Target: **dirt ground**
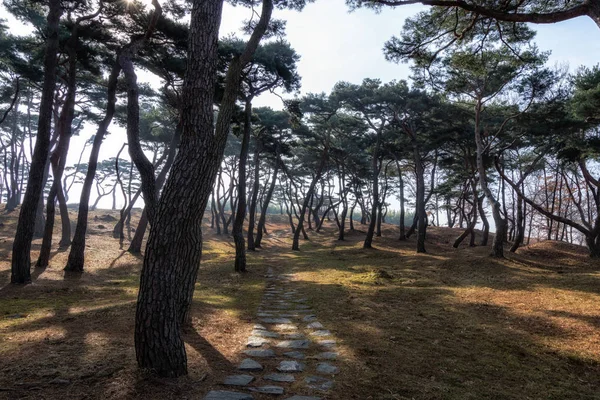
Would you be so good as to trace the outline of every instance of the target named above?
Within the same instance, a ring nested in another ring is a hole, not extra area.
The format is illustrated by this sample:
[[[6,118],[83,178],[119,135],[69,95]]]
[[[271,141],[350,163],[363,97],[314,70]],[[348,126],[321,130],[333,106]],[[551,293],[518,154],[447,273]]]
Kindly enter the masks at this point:
[[[387,225],[382,237],[374,240],[375,249],[363,251],[361,225],[343,242],[336,241],[335,229],[329,223],[321,233],[309,232],[311,240],[301,242],[301,252],[292,252],[289,228],[279,216],[271,217],[264,249],[249,255],[248,274],[233,274],[234,250],[230,236],[217,236],[207,225],[204,251],[194,303],[194,328],[185,333],[190,375],[176,380],[160,380],[137,371],[133,343],[133,325],[141,259],[119,249],[118,239],[112,239],[112,228],[119,213],[101,210],[91,215],[85,273],[71,277],[62,271],[68,252],[53,251],[50,268],[33,272],[34,284],[23,287],[10,286],[10,253],[16,213],[0,215],[0,399],[199,399],[236,368],[264,289],[264,273],[269,266],[294,273],[295,284],[308,297],[321,322],[331,330],[340,344],[341,361],[335,388],[323,398],[334,399],[600,399],[600,284],[600,263],[588,259],[584,248],[548,241],[524,248],[502,260],[488,258],[489,249],[481,247],[452,249],[451,242],[461,232],[445,228],[430,228],[426,254],[415,254],[414,238],[400,242],[394,227]],[[41,243],[35,240],[33,259]]]

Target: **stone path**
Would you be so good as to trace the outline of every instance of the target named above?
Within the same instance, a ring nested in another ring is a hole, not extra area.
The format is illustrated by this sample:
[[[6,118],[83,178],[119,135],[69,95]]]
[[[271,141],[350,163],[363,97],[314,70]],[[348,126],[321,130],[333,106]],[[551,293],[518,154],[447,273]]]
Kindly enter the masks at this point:
[[[244,352],[245,357],[238,367],[237,371],[223,380],[222,389],[210,391],[203,400],[254,400],[253,393],[278,396],[285,400],[321,400],[334,386],[334,376],[339,373],[339,368],[334,364],[337,358],[336,343],[331,337],[331,333],[320,323],[307,303],[308,299],[302,297],[290,282],[290,276],[286,274],[276,274],[270,267],[267,274],[267,287],[257,315],[258,321],[248,339],[247,348]]]

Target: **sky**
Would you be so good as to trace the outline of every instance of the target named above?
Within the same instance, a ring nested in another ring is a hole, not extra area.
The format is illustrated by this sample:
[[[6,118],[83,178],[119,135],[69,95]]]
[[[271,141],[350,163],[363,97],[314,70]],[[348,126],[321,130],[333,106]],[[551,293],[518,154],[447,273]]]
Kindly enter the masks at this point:
[[[343,0],[319,0],[307,6],[302,12],[275,10],[272,17],[287,20],[287,40],[301,57],[298,67],[302,80],[302,93],[317,92],[329,92],[338,81],[360,82],[365,78],[379,78],[384,82],[409,78],[410,70],[408,64],[397,64],[386,61],[382,51],[385,41],[400,32],[404,19],[426,8],[422,6],[405,6],[385,10],[379,14],[369,10],[358,10],[350,13]],[[573,71],[580,65],[592,66],[600,62],[600,29],[588,18],[578,18],[573,20],[555,24],[531,26],[539,32],[536,41],[541,50],[552,50],[549,64],[568,65]],[[252,15],[249,9],[225,5],[220,36],[238,33],[242,23]],[[111,133],[103,145],[100,155],[101,159],[114,157],[126,139],[125,130],[114,125],[109,129]],[[95,132],[95,126],[87,126],[80,137],[73,137],[68,165],[75,163],[86,139]],[[266,94],[255,100],[254,106],[269,106],[276,109],[282,109],[282,101],[276,95]],[[13,20],[9,20],[13,33],[22,32],[24,28]],[[140,72],[140,80],[156,83],[152,76]],[[77,202],[79,195],[75,190],[70,195],[70,201]],[[111,201],[107,198],[99,206],[108,207]],[[89,154],[88,150],[84,155],[85,161]]]

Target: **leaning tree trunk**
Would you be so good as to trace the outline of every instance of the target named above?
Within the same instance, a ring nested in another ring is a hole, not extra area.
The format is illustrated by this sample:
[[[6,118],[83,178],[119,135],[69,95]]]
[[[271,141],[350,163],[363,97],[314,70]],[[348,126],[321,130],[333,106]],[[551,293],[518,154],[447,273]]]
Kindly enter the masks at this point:
[[[257,203],[259,187],[260,171],[260,155],[261,147],[260,143],[256,143],[255,155],[254,178],[253,187],[250,206],[249,211],[248,234],[248,250],[253,251],[255,250],[255,242],[254,233]],[[238,202],[238,210],[240,209]]]
[[[166,161],[165,164],[158,175],[155,183],[157,199],[165,181],[168,173],[172,166],[177,153],[177,149],[181,136],[181,122],[179,122],[176,128],[175,133],[170,143]],[[136,228],[134,236],[127,251],[133,254],[140,254],[145,233],[147,229],[148,221],[146,214],[146,209],[144,209],[137,227]],[[218,216],[215,210],[215,217],[218,229],[218,234],[220,234],[220,229]],[[214,206],[214,197],[213,199],[213,208]]]
[[[481,101],[478,101],[476,108],[475,138],[477,151],[476,158],[477,168],[479,176],[480,185],[492,209],[492,214],[496,227],[496,232],[492,248],[492,257],[504,258],[503,242],[506,236],[507,224],[506,219],[502,217],[501,204],[494,196],[488,184],[486,170],[483,159],[485,148],[480,130],[480,119],[482,106]]]
[[[54,93],[56,85],[57,54],[59,46],[59,22],[62,12],[61,2],[57,0],[50,0],[46,31],[47,38],[44,59],[44,77],[40,107],[36,142],[30,168],[28,183],[20,213],[12,249],[11,284],[25,284],[31,282],[30,265],[31,267],[30,253],[37,209],[43,189],[43,173],[48,156],[49,150]]]
[[[292,250],[299,251],[299,237],[301,233],[303,234],[306,239],[307,236],[304,230],[303,225],[306,212],[311,198],[317,183],[322,173],[326,163],[328,152],[328,145],[326,144],[321,157],[320,164],[316,173],[311,183],[305,196],[303,204],[300,213],[297,227],[294,233],[293,239]]]
[[[254,244],[256,248],[261,248],[262,237],[265,230],[266,221],[266,217],[271,199],[276,185],[277,177],[279,170],[279,147],[277,147],[275,165],[270,184],[269,188],[266,194],[258,224],[257,228],[257,232]]]
[[[252,109],[251,99],[247,99],[245,103],[244,126],[239,163],[238,198],[237,209],[232,229],[232,233],[234,240],[236,252],[234,268],[235,272],[246,272],[246,256],[245,241],[243,233],[243,225],[246,213],[246,168],[248,153],[251,127]],[[255,173],[255,180],[253,194],[253,202],[258,191],[257,178],[258,173]],[[252,239],[249,228],[248,236],[249,244],[252,243],[253,248],[254,242],[249,241]],[[258,162],[258,150],[257,148],[256,159]],[[258,165],[255,165],[255,171],[258,171]]]
[[[484,210],[483,205],[484,196],[480,196],[478,200],[478,205],[479,213],[483,223],[483,228],[482,239],[480,243],[481,246],[487,246],[489,238],[489,235],[490,225]]]
[[[376,145],[372,157],[372,174],[373,196],[373,201],[372,205],[370,222],[366,237],[363,244],[363,248],[372,248],[372,243],[377,221],[377,213],[379,202],[379,184],[378,186],[379,172],[378,162],[379,154],[379,150],[381,139],[381,128],[377,133]]]
[[[514,253],[521,245],[523,243],[525,234],[524,229],[525,229],[524,224],[525,220],[523,210],[523,201],[521,197],[517,195],[517,218],[516,225],[517,233],[514,242],[509,251]]]
[[[108,79],[107,92],[107,102],[105,116],[99,125],[91,148],[91,152],[88,163],[88,167],[81,194],[80,199],[77,223],[65,271],[78,272],[82,272],[84,268],[84,261],[87,225],[89,210],[89,202],[91,189],[95,176],[100,148],[109,126],[115,113],[116,93],[118,78],[121,70],[118,62],[116,61],[112,68],[111,73]]]
[[[273,7],[272,0],[264,0],[261,17],[244,51],[230,63],[215,131],[213,120],[214,91],[217,75],[218,34],[224,0],[194,0],[188,39],[188,58],[186,74],[182,91],[182,139],[178,154],[155,211],[154,221],[151,227],[141,275],[135,322],[135,344],[137,361],[140,368],[151,370],[161,376],[179,376],[187,373],[187,359],[181,333],[181,325],[190,319],[190,310],[202,248],[202,219],[224,151],[239,89],[242,69],[250,61],[268,25]]]

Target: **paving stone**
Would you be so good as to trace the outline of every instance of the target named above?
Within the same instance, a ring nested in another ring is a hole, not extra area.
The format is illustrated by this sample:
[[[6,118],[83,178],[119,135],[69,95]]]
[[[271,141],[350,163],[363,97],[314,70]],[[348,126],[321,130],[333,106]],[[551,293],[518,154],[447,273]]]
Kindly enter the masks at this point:
[[[305,382],[306,382],[308,387],[314,389],[323,391],[327,391],[333,387],[333,381],[320,377],[315,376],[312,376],[305,378]]]
[[[304,364],[301,363],[297,361],[281,361],[278,367],[277,368],[278,371],[283,372],[302,372],[304,369]]]
[[[294,325],[290,323],[282,323],[274,326],[273,328],[277,330],[287,331],[288,330],[298,330],[298,326]]]
[[[275,345],[280,348],[302,349],[306,349],[310,346],[310,341],[306,340],[284,340],[286,341],[281,341]]]
[[[204,398],[203,400],[254,400],[254,397],[248,394],[228,391],[210,391]]]
[[[320,337],[329,336],[331,335],[330,331],[326,330],[318,330],[310,333],[311,335]]]
[[[293,322],[289,319],[285,318],[261,318],[260,322],[271,324],[290,324]]]
[[[299,351],[290,351],[292,352],[288,352],[284,353],[284,355],[291,358],[300,359],[305,359],[306,357],[304,353]]]
[[[269,349],[255,349],[251,350],[247,350],[243,352],[246,354],[252,357],[267,358],[273,357],[275,356],[275,352],[273,350]]]
[[[267,394],[280,395],[284,394],[285,391],[284,388],[276,386],[262,386],[264,387],[249,388],[249,390],[255,392],[263,394]]]
[[[327,374],[333,375],[339,373],[339,368],[335,366],[328,363],[320,363],[317,365],[317,369],[316,369],[318,373]]]
[[[305,322],[309,322],[316,321],[317,317],[314,315],[305,315],[307,316],[303,317],[303,321]]]
[[[250,334],[254,337],[271,338],[277,338],[281,335],[280,334],[273,332],[272,332],[265,330],[253,330]]]
[[[307,337],[303,334],[298,332],[294,333],[291,333],[285,334],[285,338],[288,339],[304,339]]]
[[[310,329],[323,329],[324,327],[320,322],[316,322],[316,321],[307,325],[307,328]]]
[[[263,370],[263,366],[259,363],[254,360],[250,359],[244,359],[240,364],[238,367],[239,370],[250,371],[259,371]]]
[[[279,382],[285,382],[289,383],[295,381],[295,377],[294,376],[290,374],[275,373],[271,373],[264,376],[264,379]]]
[[[337,359],[338,355],[338,353],[334,352],[322,352],[313,357],[321,360],[333,360]]]
[[[254,324],[253,327],[254,330],[266,330],[266,327],[262,326],[264,325],[258,324]]]
[[[260,312],[256,314],[258,315],[256,316],[261,317],[273,317],[273,314],[271,313]]]
[[[318,342],[318,344],[324,347],[331,348],[335,347],[337,344],[335,340],[329,339],[327,340],[323,340]]]
[[[251,336],[250,338],[249,336],[247,343],[247,347],[260,347],[264,345],[269,343],[269,340],[265,338],[255,336]]]
[[[321,398],[320,397],[308,396],[300,396],[296,395],[286,399],[284,400],[321,400]]]
[[[249,375],[234,375],[226,377],[223,383],[226,385],[235,386],[245,386],[252,382],[254,379],[254,377]]]

